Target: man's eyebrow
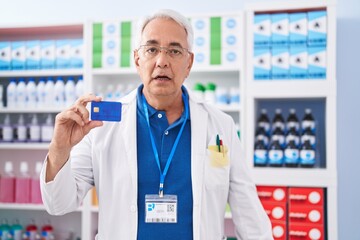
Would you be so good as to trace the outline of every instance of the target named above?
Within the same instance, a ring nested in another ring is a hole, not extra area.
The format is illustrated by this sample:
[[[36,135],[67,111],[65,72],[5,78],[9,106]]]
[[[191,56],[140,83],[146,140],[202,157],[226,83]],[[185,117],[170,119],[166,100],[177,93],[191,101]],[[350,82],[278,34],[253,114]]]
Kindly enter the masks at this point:
[[[159,42],[156,40],[148,40],[147,42],[146,40],[146,45],[159,45]],[[178,42],[172,42],[168,45],[170,46],[174,46],[181,47],[182,49],[182,45]]]

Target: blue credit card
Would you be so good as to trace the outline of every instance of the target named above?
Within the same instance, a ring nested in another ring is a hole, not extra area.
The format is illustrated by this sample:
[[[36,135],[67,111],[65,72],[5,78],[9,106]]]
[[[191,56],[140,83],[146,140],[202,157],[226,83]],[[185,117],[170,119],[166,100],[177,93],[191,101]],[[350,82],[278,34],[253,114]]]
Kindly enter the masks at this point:
[[[103,101],[98,102],[93,101],[91,104],[90,116],[90,120],[109,121],[120,122],[121,120],[121,114],[122,106],[121,102],[117,102]]]

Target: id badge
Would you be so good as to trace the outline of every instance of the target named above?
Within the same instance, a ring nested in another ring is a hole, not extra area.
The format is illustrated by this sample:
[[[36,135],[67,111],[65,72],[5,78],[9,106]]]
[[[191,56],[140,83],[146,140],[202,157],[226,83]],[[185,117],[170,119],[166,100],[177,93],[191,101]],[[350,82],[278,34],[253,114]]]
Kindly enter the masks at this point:
[[[148,194],[146,195],[145,196],[145,222],[148,223],[177,223],[177,195],[164,195],[163,197],[159,197],[159,195],[155,194]]]

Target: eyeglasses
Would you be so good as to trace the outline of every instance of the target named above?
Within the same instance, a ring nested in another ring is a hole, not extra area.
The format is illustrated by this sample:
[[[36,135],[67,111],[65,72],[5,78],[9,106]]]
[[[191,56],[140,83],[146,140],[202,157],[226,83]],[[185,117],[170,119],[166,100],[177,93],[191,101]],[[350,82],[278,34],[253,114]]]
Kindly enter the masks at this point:
[[[164,51],[170,58],[175,59],[180,59],[184,57],[186,53],[190,53],[190,51],[188,49],[184,48],[178,46],[164,47],[153,45],[141,45],[138,49],[138,51],[142,50],[142,52],[146,58],[151,59],[159,55],[160,52]]]

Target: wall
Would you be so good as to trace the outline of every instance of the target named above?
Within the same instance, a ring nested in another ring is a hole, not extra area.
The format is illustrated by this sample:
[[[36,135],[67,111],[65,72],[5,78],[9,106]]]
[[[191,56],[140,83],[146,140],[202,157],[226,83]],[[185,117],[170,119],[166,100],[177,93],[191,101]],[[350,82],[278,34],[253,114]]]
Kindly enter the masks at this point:
[[[360,164],[355,150],[358,146],[360,133],[360,112],[356,100],[360,90],[359,68],[360,42],[360,0],[339,0],[337,11],[338,15],[337,26],[337,66],[338,96],[337,107],[338,111],[337,121],[338,125],[337,134],[338,151],[337,155],[338,161],[338,211],[339,239],[360,239],[360,232],[358,228],[360,224],[360,206],[359,202],[360,196],[360,188],[355,184],[360,182],[360,175],[358,171]],[[39,24],[78,22],[90,19],[110,19],[120,17],[126,17],[141,16],[159,8],[170,8],[175,9],[185,14],[214,13],[241,10],[246,2],[255,2],[248,0],[228,0],[216,1],[194,1],[190,0],[178,1],[163,0],[150,2],[137,0],[127,1],[126,6],[120,1],[104,0],[100,1],[90,0],[64,0],[60,1],[48,0],[35,0],[29,1],[11,0],[0,0],[1,11],[0,18],[0,26],[32,24]]]

